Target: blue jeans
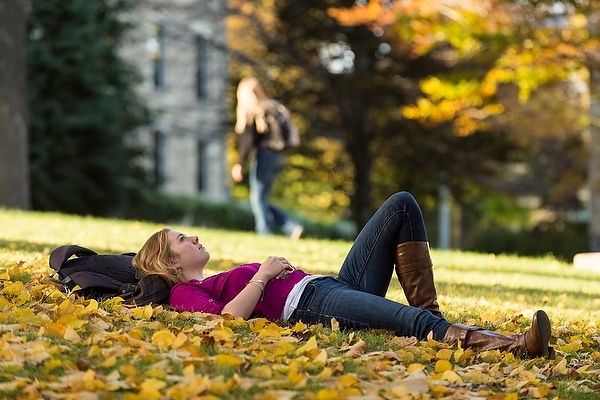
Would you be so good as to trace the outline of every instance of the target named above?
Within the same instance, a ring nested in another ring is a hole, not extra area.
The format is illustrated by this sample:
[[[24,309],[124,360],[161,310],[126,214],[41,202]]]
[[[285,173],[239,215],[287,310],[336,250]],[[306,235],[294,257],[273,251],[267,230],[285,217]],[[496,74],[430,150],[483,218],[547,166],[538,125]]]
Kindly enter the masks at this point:
[[[336,318],[341,327],[352,329],[387,329],[399,336],[413,336],[424,340],[431,331],[435,340],[442,341],[451,323],[426,311],[384,298],[394,271],[396,245],[410,241],[428,241],[421,211],[414,197],[406,192],[399,192],[389,197],[360,232],[344,261],[337,278],[329,277],[315,280],[309,283],[303,293],[297,308],[290,318],[291,322],[303,321],[304,323],[329,325],[332,318]]]
[[[285,164],[284,154],[265,147],[259,147],[255,158],[251,164],[249,174],[250,202],[255,221],[255,232],[262,235],[273,234],[277,225],[282,233],[289,236],[292,232],[299,224],[280,209],[271,204],[269,199],[271,190],[276,178],[283,168]]]

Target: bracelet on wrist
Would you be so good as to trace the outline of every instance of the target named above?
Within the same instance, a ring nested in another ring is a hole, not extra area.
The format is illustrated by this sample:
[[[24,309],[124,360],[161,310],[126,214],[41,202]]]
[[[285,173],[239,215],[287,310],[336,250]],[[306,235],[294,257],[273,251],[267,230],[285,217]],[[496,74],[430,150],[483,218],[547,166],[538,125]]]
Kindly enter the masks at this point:
[[[264,296],[265,284],[263,281],[264,280],[256,279],[251,279],[247,284],[253,283],[254,284],[259,287],[261,291],[261,295],[260,300],[263,300]]]

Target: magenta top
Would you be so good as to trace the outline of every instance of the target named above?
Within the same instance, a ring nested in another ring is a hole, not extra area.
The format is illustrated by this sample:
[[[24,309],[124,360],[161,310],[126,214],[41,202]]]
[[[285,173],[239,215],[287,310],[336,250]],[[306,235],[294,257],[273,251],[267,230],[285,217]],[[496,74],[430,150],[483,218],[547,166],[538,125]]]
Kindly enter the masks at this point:
[[[206,278],[202,281],[194,280],[178,283],[171,290],[169,304],[181,311],[195,311],[221,315],[222,308],[241,292],[256,273],[260,266],[259,262],[241,265],[229,271],[217,274]],[[301,270],[295,270],[284,279],[273,279],[266,284],[263,298],[258,301],[251,317],[263,317],[275,321],[281,318],[286,299],[295,284],[309,274]]]

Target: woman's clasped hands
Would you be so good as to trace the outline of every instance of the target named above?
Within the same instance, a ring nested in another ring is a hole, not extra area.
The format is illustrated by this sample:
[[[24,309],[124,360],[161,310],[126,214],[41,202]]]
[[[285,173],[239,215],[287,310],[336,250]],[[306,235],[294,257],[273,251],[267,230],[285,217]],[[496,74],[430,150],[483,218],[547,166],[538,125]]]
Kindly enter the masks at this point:
[[[278,256],[269,256],[261,265],[258,272],[259,274],[262,273],[267,280],[276,279],[284,279],[288,277],[296,268],[284,257]]]

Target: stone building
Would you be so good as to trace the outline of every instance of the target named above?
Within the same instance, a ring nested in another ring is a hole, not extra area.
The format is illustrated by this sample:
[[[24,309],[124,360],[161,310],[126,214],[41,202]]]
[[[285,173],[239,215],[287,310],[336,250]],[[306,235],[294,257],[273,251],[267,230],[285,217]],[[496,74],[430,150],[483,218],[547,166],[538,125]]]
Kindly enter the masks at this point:
[[[154,173],[155,182],[166,191],[174,194],[187,195],[203,194],[213,199],[220,200],[229,198],[229,178],[226,154],[226,133],[230,130],[227,121],[228,57],[225,40],[225,0],[138,0],[135,7],[124,17],[134,26],[127,41],[122,45],[119,51],[123,58],[136,65],[143,78],[137,90],[155,114],[155,124],[150,128],[140,133],[140,140],[149,151],[148,166]]]

